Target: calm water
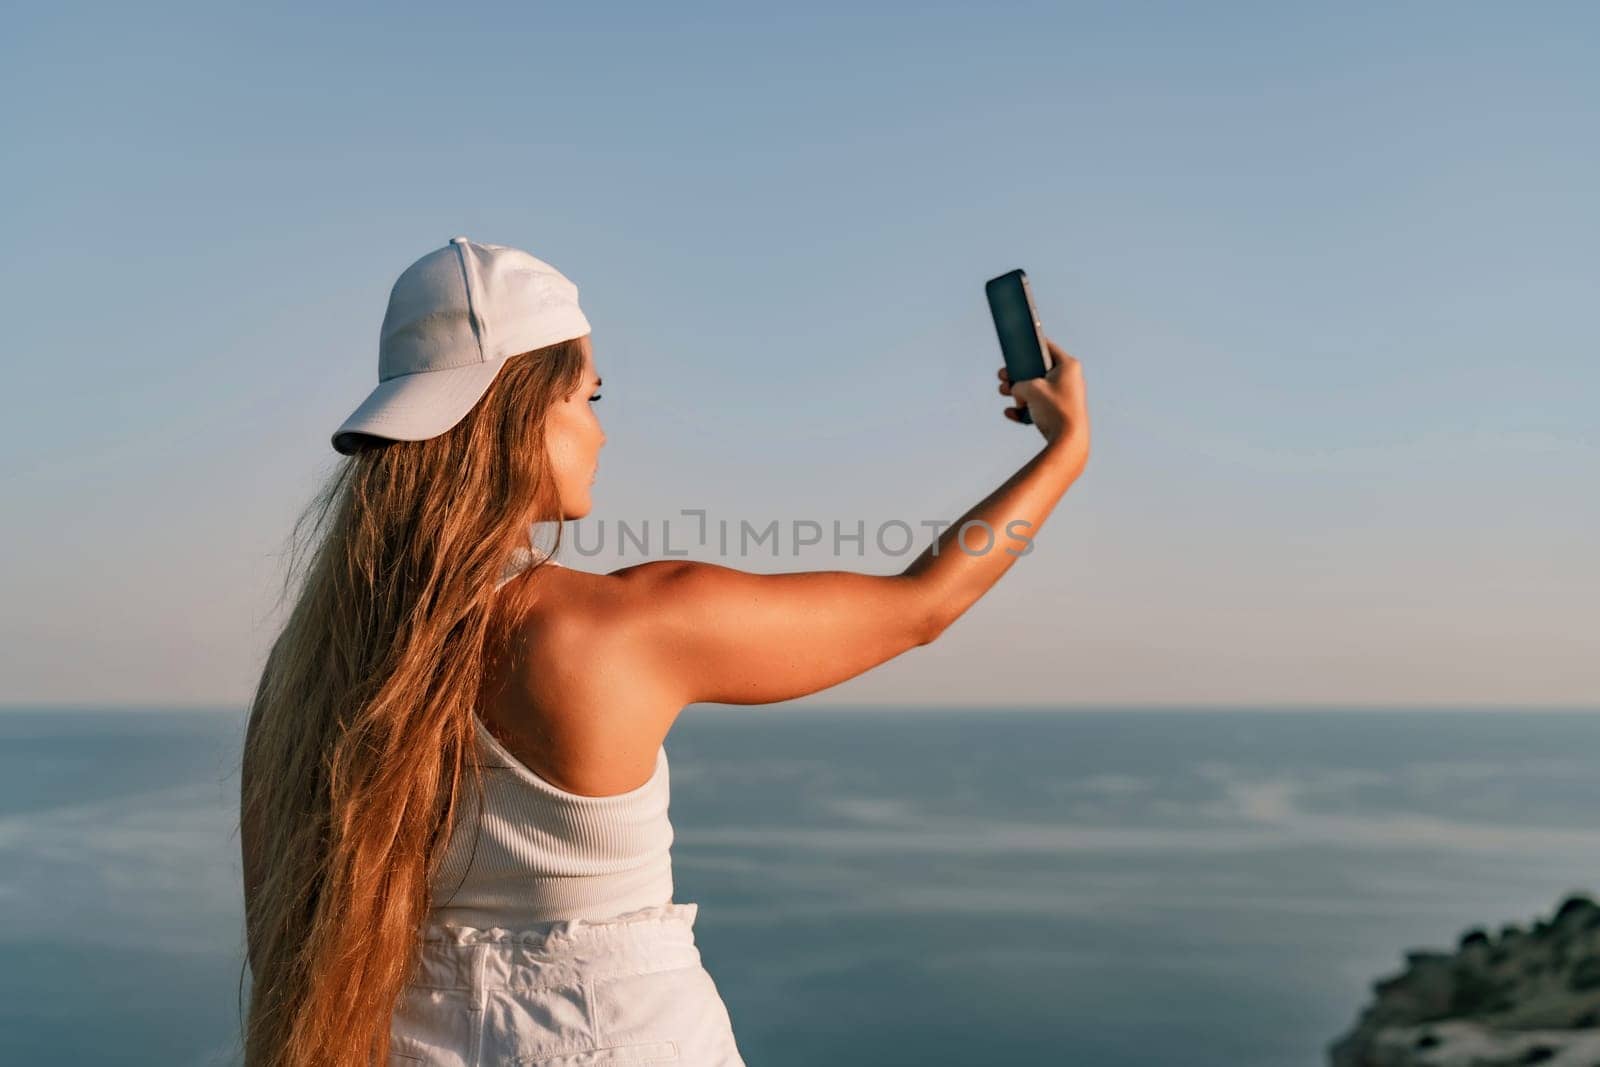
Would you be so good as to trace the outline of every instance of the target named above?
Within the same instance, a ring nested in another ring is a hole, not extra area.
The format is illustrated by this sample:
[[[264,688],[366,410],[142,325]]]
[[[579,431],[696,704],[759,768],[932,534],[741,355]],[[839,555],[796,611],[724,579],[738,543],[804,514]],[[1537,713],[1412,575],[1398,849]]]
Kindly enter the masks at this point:
[[[1600,886],[1600,714],[1533,712],[911,712],[691,707],[667,743],[672,766],[677,900],[701,902],[698,938],[752,1067],[835,1064],[1170,1064],[1191,1067],[1320,1065],[1325,1045],[1353,1020],[1373,977],[1395,971],[1407,946],[1451,946],[1462,928],[1546,914],[1566,891]],[[0,1062],[177,1065],[235,1062],[241,944],[234,765],[243,722],[236,714],[0,711]]]

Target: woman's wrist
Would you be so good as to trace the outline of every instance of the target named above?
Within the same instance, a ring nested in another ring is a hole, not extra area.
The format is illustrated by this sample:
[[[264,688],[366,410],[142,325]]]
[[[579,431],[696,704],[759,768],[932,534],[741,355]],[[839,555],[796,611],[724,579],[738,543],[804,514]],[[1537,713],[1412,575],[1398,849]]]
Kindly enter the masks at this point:
[[[1076,478],[1087,462],[1087,444],[1078,434],[1062,433],[1047,442],[1042,453],[1045,463],[1069,478]]]

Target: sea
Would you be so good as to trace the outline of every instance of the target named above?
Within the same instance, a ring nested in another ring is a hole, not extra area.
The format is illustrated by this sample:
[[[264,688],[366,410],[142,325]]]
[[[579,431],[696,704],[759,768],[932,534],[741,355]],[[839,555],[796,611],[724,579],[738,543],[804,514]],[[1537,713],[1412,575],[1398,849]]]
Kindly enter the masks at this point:
[[[1375,980],[1400,970],[1408,948],[1453,949],[1464,930],[1547,916],[1568,893],[1600,890],[1600,711],[1286,708],[872,708],[694,705],[684,711],[669,738],[676,900],[700,904],[695,934],[750,1066],[1041,1064],[1305,1067],[1327,1063],[1327,1045],[1355,1022]],[[10,709],[0,711],[0,1063],[183,1067],[238,1063],[242,946],[237,800],[241,711]]]

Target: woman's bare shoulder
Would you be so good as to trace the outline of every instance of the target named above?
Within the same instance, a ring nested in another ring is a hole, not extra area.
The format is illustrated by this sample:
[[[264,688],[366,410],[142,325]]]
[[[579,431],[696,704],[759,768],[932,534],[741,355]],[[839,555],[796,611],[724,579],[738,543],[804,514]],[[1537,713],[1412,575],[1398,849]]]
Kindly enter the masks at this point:
[[[630,619],[638,607],[639,587],[625,574],[592,572],[566,567],[542,567],[529,579],[536,585],[534,602],[512,635],[512,648],[487,709],[507,749],[557,786],[582,795],[607,795],[629,791],[646,782],[655,769],[657,753],[683,706],[674,703],[645,657],[640,657],[630,631]]]

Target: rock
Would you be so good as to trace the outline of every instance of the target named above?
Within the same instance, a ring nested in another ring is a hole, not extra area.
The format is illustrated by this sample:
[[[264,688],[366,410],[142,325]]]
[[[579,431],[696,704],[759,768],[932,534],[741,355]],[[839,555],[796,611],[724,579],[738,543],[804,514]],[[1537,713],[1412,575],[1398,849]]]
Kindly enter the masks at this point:
[[[1376,1035],[1368,1051],[1368,1058],[1357,1062],[1374,1067],[1504,1067],[1539,1063],[1551,1067],[1593,1067],[1600,1062],[1600,1030],[1540,1030],[1518,1031],[1494,1029],[1468,1020],[1438,1022],[1415,1027],[1388,1027]]]
[[[1530,928],[1506,923],[1495,937],[1479,926],[1463,932],[1456,953],[1421,950],[1406,951],[1404,971],[1373,982],[1374,999],[1351,1030],[1328,1047],[1331,1067],[1497,1067],[1502,1064],[1547,1064],[1553,1067],[1600,1067],[1600,906],[1589,893],[1574,893],[1561,903],[1551,920],[1537,919]]]
[[[1569,979],[1569,986],[1573,991],[1582,992],[1600,989],[1600,957],[1589,957],[1578,961],[1572,968]]]
[[[1589,895],[1585,893],[1577,893],[1568,897],[1559,908],[1555,918],[1558,924],[1574,916],[1585,915],[1600,910],[1600,905]]]

